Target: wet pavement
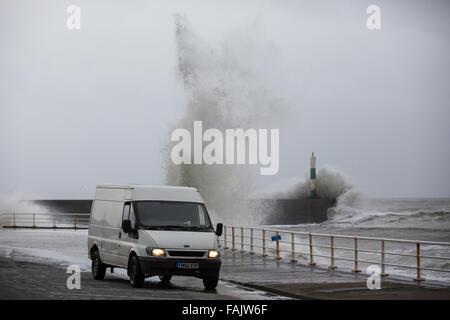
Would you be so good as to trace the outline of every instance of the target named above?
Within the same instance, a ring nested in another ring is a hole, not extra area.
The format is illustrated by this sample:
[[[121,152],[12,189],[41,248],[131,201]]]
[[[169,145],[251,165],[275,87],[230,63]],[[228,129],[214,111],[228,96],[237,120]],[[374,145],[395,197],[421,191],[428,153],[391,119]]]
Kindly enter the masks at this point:
[[[308,267],[304,262],[290,263],[288,259],[277,260],[272,256],[264,257],[243,252],[227,250],[222,250],[222,265],[219,284],[216,291],[205,291],[201,279],[186,277],[173,277],[170,285],[163,285],[156,276],[146,280],[144,288],[137,289],[130,287],[125,270],[116,269],[113,274],[107,272],[106,279],[102,281],[93,280],[89,271],[90,263],[87,257],[86,238],[88,234],[84,231],[3,230],[0,233],[0,299],[174,299],[213,300],[228,299],[237,300],[284,299],[450,299],[450,283],[426,281],[416,282],[409,278],[391,277],[381,277],[381,290],[368,290],[366,283],[368,275],[363,272],[355,273],[342,269],[331,270],[323,267]],[[68,290],[66,283],[69,275],[66,271],[67,265],[78,264],[81,269],[81,289]]]
[[[68,289],[66,282],[70,274],[66,273],[66,269],[59,266],[54,266],[24,261],[15,261],[0,256],[0,299],[104,299],[108,300],[115,299],[127,300],[132,299],[161,299],[176,300],[180,299],[199,300],[236,300],[243,299],[247,300],[286,299],[279,295],[241,286],[241,285],[220,281],[216,291],[204,291],[202,280],[196,278],[184,277],[174,277],[169,285],[163,285],[159,280],[152,278],[146,280],[143,288],[132,288],[124,274],[112,274],[108,272],[105,279],[101,281],[93,279],[90,272],[81,272],[81,289]]]
[[[221,278],[235,283],[244,284],[249,287],[285,295],[297,299],[389,299],[450,299],[450,284],[435,282],[418,282],[405,278],[381,277],[381,290],[370,290],[367,286],[368,275],[364,273],[354,273],[336,269],[332,270],[320,267],[312,267],[296,263],[291,263],[285,260],[277,260],[272,257],[264,257],[247,253],[242,253],[238,251],[224,250],[222,256]]]

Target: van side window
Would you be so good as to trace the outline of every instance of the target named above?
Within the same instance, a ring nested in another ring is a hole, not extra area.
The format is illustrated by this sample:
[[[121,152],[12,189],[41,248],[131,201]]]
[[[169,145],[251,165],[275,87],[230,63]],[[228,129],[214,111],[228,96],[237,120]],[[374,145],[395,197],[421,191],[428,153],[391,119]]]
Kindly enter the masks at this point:
[[[123,214],[122,221],[127,220],[129,220],[130,214],[130,210],[131,204],[128,202],[124,204]]]
[[[134,213],[133,207],[131,204],[130,208],[129,217],[130,222],[131,220],[131,224],[134,228],[136,225],[136,221]]]

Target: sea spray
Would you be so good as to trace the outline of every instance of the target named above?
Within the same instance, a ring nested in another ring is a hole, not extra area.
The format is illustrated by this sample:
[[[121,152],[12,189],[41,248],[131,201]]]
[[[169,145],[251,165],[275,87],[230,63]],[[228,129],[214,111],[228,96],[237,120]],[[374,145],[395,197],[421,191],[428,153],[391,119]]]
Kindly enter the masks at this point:
[[[342,212],[348,213],[353,205],[363,199],[362,195],[348,180],[343,174],[329,166],[322,166],[317,173],[317,183],[316,187],[318,198],[329,200],[336,200],[336,206],[328,210],[330,219],[334,219],[335,215]],[[284,180],[279,181],[257,191],[250,196],[254,199],[269,199],[273,200],[280,199],[306,200],[309,196],[309,191],[310,187],[308,174],[305,174],[303,178],[299,177],[294,177]],[[264,211],[269,216],[274,209],[267,203],[263,201],[263,207],[259,206],[253,208],[265,217]]]
[[[208,45],[194,34],[185,16],[176,15],[175,19],[179,74],[189,100],[185,114],[172,128],[191,128],[194,120],[201,120],[205,127],[223,130],[230,128],[280,128],[286,108],[281,99],[272,93],[270,76],[267,72],[267,57],[274,54],[272,46],[268,46],[255,27],[235,31],[227,37],[218,49]],[[175,165],[170,160],[170,148],[167,148],[166,183],[170,185],[184,185],[198,188],[208,205],[214,218],[226,223],[255,224],[260,223],[260,217],[256,216],[248,209],[248,197],[257,187],[255,176],[258,172],[257,167],[246,165]]]
[[[43,213],[48,213],[48,209],[44,206],[33,204],[28,201],[22,201],[28,198],[25,194],[18,192],[14,192],[12,193],[6,193],[0,194],[0,227],[7,225],[11,225],[13,222],[12,213],[20,214]]]

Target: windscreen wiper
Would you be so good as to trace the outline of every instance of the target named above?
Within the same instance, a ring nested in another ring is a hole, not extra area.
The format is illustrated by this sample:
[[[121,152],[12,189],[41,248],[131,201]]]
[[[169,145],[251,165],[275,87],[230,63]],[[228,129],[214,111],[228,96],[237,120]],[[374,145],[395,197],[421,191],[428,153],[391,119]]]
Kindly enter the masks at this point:
[[[212,227],[192,226],[187,226],[185,227],[191,229],[196,230],[212,230]]]
[[[209,230],[213,231],[212,227],[191,226],[171,225],[160,225],[158,226],[146,226],[145,229],[150,230],[163,230],[167,229],[176,230]]]
[[[183,226],[175,225],[161,225],[159,226],[146,226],[145,228],[149,230],[157,230],[172,229],[176,229],[180,230],[184,228]]]

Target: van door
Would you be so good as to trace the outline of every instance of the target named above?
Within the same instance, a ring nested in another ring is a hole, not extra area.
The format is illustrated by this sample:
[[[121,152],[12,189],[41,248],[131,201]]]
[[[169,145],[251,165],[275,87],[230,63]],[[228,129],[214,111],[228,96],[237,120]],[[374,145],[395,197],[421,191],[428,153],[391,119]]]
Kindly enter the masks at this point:
[[[122,267],[127,268],[129,254],[133,245],[138,241],[134,233],[126,234],[121,228],[121,232],[119,234],[119,242],[118,251],[119,265]],[[131,202],[126,202],[124,205],[122,221],[126,220],[130,220],[134,229],[136,226],[136,221],[132,204]]]
[[[104,201],[104,206],[105,214],[103,222],[102,235],[102,243],[103,243],[101,255],[103,262],[109,265],[118,266],[118,259],[119,233],[121,230],[121,219],[123,207],[123,203],[115,201]]]

